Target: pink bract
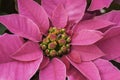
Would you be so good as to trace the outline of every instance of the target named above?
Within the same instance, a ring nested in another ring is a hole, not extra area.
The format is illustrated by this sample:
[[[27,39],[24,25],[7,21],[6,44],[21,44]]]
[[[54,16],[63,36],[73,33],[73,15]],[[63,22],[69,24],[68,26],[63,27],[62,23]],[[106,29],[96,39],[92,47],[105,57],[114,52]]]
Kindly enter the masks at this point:
[[[90,11],[98,10],[102,9],[106,7],[107,9],[109,7],[113,0],[92,0],[90,5],[88,9]]]
[[[29,80],[35,73],[35,72],[39,70],[39,76],[40,80],[65,80],[67,76],[70,80],[108,80],[110,79],[115,80],[119,80],[120,78],[120,71],[104,58],[100,58],[104,56],[106,57],[104,51],[99,44],[100,42],[104,41],[104,38],[110,35],[110,37],[116,35],[116,33],[112,35],[111,36],[113,30],[114,31],[119,27],[113,27],[108,31],[104,34],[100,31],[97,29],[102,29],[115,24],[116,21],[111,21],[107,18],[106,20],[101,17],[95,17],[91,19],[87,20],[82,20],[83,17],[85,12],[86,4],[86,0],[42,0],[42,6],[38,4],[32,0],[17,0],[18,4],[19,14],[14,14],[2,16],[0,16],[0,22],[6,26],[13,34],[5,34],[1,36],[0,37],[0,70],[0,79],[3,80]],[[50,26],[54,26],[58,28],[64,28],[68,31],[72,33],[70,36],[72,37],[71,48],[71,49],[70,53],[59,58],[57,57],[50,60],[50,59],[42,54],[43,53],[42,49],[40,49],[38,42],[42,41],[42,35],[46,35],[48,30]],[[25,40],[23,38],[29,39],[27,41],[23,41]],[[49,21],[49,20],[49,18],[52,23],[51,25]],[[108,16],[108,18],[110,17],[112,16]],[[112,13],[107,13],[110,14]],[[117,77],[115,76],[118,75]]]
[[[120,56],[119,51],[120,51],[119,47],[120,47],[119,43],[120,37],[120,20],[119,22],[120,14],[119,16],[120,12],[120,11],[112,11],[110,12],[105,14],[98,17],[100,19],[104,19],[105,21],[109,21],[114,23],[116,25],[110,26],[111,28],[104,32],[104,36],[105,35],[103,39],[98,43],[97,44],[100,49],[105,53],[106,53],[106,56],[103,58],[110,60],[114,60],[112,59],[118,60],[119,63],[120,61],[119,60]]]

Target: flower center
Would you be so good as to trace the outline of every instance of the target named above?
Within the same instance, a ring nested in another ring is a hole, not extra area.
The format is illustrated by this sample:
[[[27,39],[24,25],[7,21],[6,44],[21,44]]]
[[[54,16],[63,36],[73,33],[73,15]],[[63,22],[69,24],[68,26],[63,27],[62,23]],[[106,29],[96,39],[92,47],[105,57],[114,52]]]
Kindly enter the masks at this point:
[[[69,52],[70,51],[70,47],[71,37],[69,36],[64,28],[60,29],[59,29],[55,27],[51,27],[49,30],[48,35],[44,37],[41,43],[40,44],[41,49],[42,48],[44,55],[45,55],[51,58],[55,57],[59,57]]]

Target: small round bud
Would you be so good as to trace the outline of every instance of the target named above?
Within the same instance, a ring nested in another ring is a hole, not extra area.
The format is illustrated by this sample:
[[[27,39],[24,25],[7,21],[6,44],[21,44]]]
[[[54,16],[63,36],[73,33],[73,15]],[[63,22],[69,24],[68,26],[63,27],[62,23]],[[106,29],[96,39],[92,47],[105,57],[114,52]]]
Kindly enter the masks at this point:
[[[67,51],[68,52],[71,50],[68,48]]]
[[[44,38],[42,43],[44,44],[48,44],[49,43],[49,39],[45,38],[45,40]]]
[[[58,28],[54,27],[53,26],[53,30],[56,30]]]
[[[66,40],[62,39],[61,39],[59,40],[58,41],[59,45],[61,46],[66,44]]]
[[[55,35],[59,34],[60,30],[58,29],[57,29],[54,31],[54,34],[57,34]]]
[[[65,52],[67,51],[67,47],[66,46],[62,46],[61,49],[64,53]]]
[[[52,34],[53,33],[55,32],[57,28],[55,27],[52,28],[53,30]]]
[[[62,38],[65,39],[69,36],[65,33],[63,35],[62,33]]]
[[[42,47],[42,45],[44,44],[40,43],[40,47]]]
[[[50,43],[49,42],[48,47],[50,49],[55,49],[57,44],[55,41]]]
[[[70,41],[71,43],[71,38],[69,36],[66,41],[69,43]]]
[[[64,33],[65,31],[64,27],[63,29],[60,30],[61,33]]]
[[[56,56],[57,52],[55,50],[51,50],[50,53],[51,58],[52,57]]]
[[[58,53],[60,55],[63,53],[62,50],[59,50]]]
[[[55,41],[57,37],[55,34],[49,34],[50,41]]]
[[[54,31],[52,27],[50,27],[49,32],[52,33]]]
[[[47,49],[45,51],[46,55],[48,55],[50,51],[51,50]]]
[[[46,45],[42,45],[41,47],[44,51],[46,49]]]
[[[70,44],[66,44],[66,47],[69,48],[70,48]]]

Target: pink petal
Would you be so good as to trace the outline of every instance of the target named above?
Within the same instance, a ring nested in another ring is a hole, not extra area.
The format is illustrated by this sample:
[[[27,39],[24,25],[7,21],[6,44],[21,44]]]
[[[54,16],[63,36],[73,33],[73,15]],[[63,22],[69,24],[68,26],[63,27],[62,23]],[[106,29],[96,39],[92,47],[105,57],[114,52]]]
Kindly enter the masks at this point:
[[[40,69],[42,69],[46,67],[50,61],[50,59],[48,57],[44,56],[43,55],[43,59],[41,64],[40,65]]]
[[[86,6],[86,0],[49,0],[45,1],[47,0],[42,0],[42,5],[45,9],[51,18],[53,10],[60,4],[63,4],[64,5],[69,17],[69,21],[73,23],[75,23],[81,20],[82,16],[83,17]]]
[[[111,38],[117,36],[119,36],[120,32],[120,26],[115,26],[111,28],[106,31],[105,31],[103,40]]]
[[[120,32],[120,27],[114,27],[116,28],[112,28],[105,33],[105,36],[103,40],[102,40],[98,43],[97,44],[100,49],[106,54],[104,58],[108,59],[109,60],[116,59],[114,58],[120,57],[119,51],[120,53],[120,47],[119,49],[120,45],[119,43],[120,41],[120,34],[119,36]]]
[[[46,0],[48,1],[44,0],[41,0],[41,4],[44,8],[48,14],[50,18],[51,19],[53,12],[58,5],[62,3],[65,3],[65,0]]]
[[[39,67],[40,63],[41,60],[36,60],[38,61],[26,62],[19,62],[15,61],[2,64],[0,64],[0,80],[30,80],[31,77],[35,74]]]
[[[1,36],[0,37],[0,50],[1,48],[0,53],[0,80],[30,80],[30,79],[35,73],[39,67],[41,59],[40,61],[40,59],[36,61],[29,62],[25,63],[27,62],[21,62],[11,59],[10,56],[15,52],[23,45],[23,41],[21,37],[20,39],[20,37],[16,35],[5,34]]]
[[[72,47],[70,53],[68,54],[68,58],[74,62],[77,63],[81,63],[81,56],[79,52],[79,50],[77,50],[77,48],[73,46]]]
[[[84,14],[86,7],[86,0],[66,0],[65,8],[68,13],[69,17],[69,21],[75,23],[79,22],[82,18]]]
[[[3,63],[9,62],[14,60],[10,58],[10,54],[11,55],[16,51],[23,45],[23,41],[21,37],[20,39],[20,37],[16,35],[5,34],[1,35],[0,36],[0,64]]]
[[[89,62],[83,62],[79,64],[77,64],[73,62],[70,60],[69,60],[74,67],[81,72],[84,76],[90,80],[101,80],[99,72],[97,68],[94,64],[95,63]],[[93,73],[94,73],[94,74],[93,75]]]
[[[119,57],[115,59],[114,60],[120,63],[120,57]]]
[[[43,8],[43,7],[38,4],[32,0],[18,0],[18,3],[19,13],[26,16],[31,19],[37,24],[39,28],[42,33],[46,33],[48,31],[49,25],[48,15],[47,14]]]
[[[71,67],[71,69],[69,71],[68,80],[87,80],[78,70],[73,67]]]
[[[114,0],[92,0],[92,1],[88,10],[90,11],[99,10],[105,7],[108,8],[112,2]],[[98,6],[98,4],[99,4],[99,5]]]
[[[97,17],[98,18],[103,20],[110,21],[117,24],[118,25],[120,25],[120,19],[119,21],[120,17],[120,14],[119,16],[120,12],[120,11],[114,10],[112,11]]]
[[[66,68],[66,70],[69,70],[70,66],[70,62],[67,60],[66,56],[61,56],[63,57],[59,59],[65,64]]]
[[[33,42],[29,41],[27,42],[13,54],[12,53],[11,58],[16,59],[14,60],[25,61],[31,61],[35,60],[40,59],[42,60],[43,56],[42,52],[38,44],[39,43],[35,43]]]
[[[40,41],[41,37],[41,34],[36,24],[26,17],[25,17],[21,15],[15,14],[10,15],[0,16],[0,22],[6,26],[10,31],[16,34],[29,39],[34,41],[38,41],[36,42]]]
[[[88,20],[94,18],[96,15],[96,13],[93,13],[85,12],[83,17],[82,20]]]
[[[95,60],[94,62],[98,68],[101,75],[102,80],[120,80],[120,71],[109,62],[106,60],[100,59]]]
[[[66,26],[68,17],[67,13],[64,8],[62,4],[61,4],[59,5],[58,5],[56,9],[53,11],[52,20],[53,25],[57,27],[62,28]]]
[[[101,32],[93,30],[81,30],[81,31],[74,33],[73,37],[72,38],[72,43],[70,44],[75,45],[90,45],[95,43],[102,38],[103,38],[103,34]]]
[[[52,60],[47,67],[43,69],[40,71],[40,75],[38,76],[40,76],[40,80],[65,80],[66,78],[66,70],[65,66],[59,59],[56,58],[52,59]]]
[[[78,56],[79,58],[80,56],[81,61],[90,61],[98,58],[104,56],[104,53],[95,45],[92,45],[88,46],[72,46],[72,49],[70,54],[69,55],[71,60],[74,60],[74,57],[75,55],[77,59],[78,58],[77,60],[76,58],[76,63],[77,62],[79,61],[80,63]],[[76,55],[76,53],[77,53],[77,54]],[[75,61],[74,61],[74,62],[75,62]]]
[[[113,23],[109,21],[104,20],[100,19],[95,18],[91,19],[82,21],[75,27],[75,31],[79,31],[83,29],[90,29],[94,30],[95,29],[99,29],[107,27],[114,24],[115,23]]]

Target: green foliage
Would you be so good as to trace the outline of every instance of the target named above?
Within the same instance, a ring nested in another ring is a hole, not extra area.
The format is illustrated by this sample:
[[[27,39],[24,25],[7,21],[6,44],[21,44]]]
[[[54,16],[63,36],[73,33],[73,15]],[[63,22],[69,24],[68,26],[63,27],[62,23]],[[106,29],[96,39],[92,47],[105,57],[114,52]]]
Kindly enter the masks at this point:
[[[0,35],[4,33],[6,30],[5,26],[1,24],[0,25]]]
[[[120,4],[113,2],[110,6],[110,7],[106,9],[107,11],[108,12],[112,10],[120,10]]]

